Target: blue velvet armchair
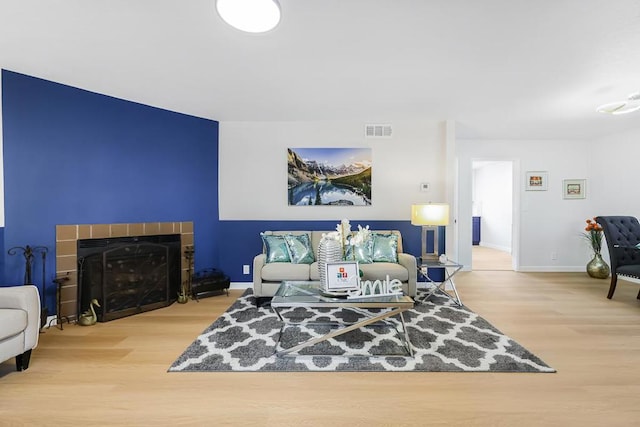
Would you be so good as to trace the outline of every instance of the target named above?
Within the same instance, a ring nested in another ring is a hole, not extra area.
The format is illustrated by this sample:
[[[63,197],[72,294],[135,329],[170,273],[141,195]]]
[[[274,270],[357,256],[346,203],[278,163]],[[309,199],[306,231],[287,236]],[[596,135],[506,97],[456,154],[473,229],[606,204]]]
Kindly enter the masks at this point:
[[[640,242],[640,224],[637,218],[630,216],[599,216],[595,219],[603,228],[604,235],[606,240],[610,258],[611,268],[611,279],[610,286],[607,298],[611,299],[615,291],[618,278],[638,283],[640,283],[640,250],[637,246]],[[637,297],[640,300],[640,291]]]

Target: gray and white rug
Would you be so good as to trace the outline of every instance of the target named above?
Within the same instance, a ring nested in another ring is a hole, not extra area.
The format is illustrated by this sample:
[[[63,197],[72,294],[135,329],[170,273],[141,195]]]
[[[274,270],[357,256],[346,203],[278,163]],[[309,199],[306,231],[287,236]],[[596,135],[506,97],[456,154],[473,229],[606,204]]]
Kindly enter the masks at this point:
[[[444,297],[433,296],[404,313],[408,332],[414,353],[413,357],[395,355],[402,354],[403,346],[396,328],[389,324],[362,328],[303,349],[296,356],[275,357],[275,348],[289,348],[311,337],[326,334],[325,326],[302,325],[287,327],[280,338],[281,323],[271,308],[256,308],[254,297],[250,288],[219,318],[201,334],[169,368],[170,372],[247,371],[411,371],[452,372],[456,371],[495,372],[556,372],[551,367],[466,307],[459,307]],[[320,309],[312,311],[299,308],[287,311],[286,316],[294,323],[301,320],[322,322],[329,321],[352,322],[361,314],[343,309]]]

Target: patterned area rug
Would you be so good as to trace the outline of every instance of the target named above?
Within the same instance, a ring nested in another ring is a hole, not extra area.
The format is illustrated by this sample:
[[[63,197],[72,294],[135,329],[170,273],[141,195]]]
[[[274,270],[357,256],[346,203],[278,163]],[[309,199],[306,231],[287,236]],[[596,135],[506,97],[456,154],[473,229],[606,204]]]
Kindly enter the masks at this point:
[[[329,326],[308,324],[312,321],[323,322],[329,321],[352,322],[361,316],[359,312],[343,309],[323,309],[311,310],[300,308],[290,310],[284,315],[293,324],[281,330],[283,324],[270,308],[256,308],[255,299],[250,288],[218,319],[200,335],[170,367],[169,372],[246,371],[350,371],[513,372],[555,372],[555,370],[466,307],[458,307],[446,298],[435,295],[404,313],[407,328],[414,353],[413,357],[407,355],[398,331],[401,322],[394,318],[389,322],[359,329],[303,349],[296,355],[278,358],[274,351],[292,347],[312,337],[325,334]]]

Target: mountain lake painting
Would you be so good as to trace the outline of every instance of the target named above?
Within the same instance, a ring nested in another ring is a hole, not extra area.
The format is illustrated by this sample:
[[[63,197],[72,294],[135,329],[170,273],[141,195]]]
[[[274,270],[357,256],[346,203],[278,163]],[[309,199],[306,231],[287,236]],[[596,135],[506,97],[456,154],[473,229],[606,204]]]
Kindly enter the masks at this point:
[[[345,206],[371,206],[371,148],[288,148],[288,204],[298,206],[330,205]]]

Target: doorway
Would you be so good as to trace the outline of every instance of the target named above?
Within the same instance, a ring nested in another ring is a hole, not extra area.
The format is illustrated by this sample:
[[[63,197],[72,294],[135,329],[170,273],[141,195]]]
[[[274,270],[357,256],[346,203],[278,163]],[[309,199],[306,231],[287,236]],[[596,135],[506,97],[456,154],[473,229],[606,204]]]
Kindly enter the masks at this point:
[[[512,248],[513,247],[513,162],[502,160],[473,160],[472,165],[472,209],[473,223],[472,238],[473,242],[471,254],[472,260],[472,270],[513,270]]]

